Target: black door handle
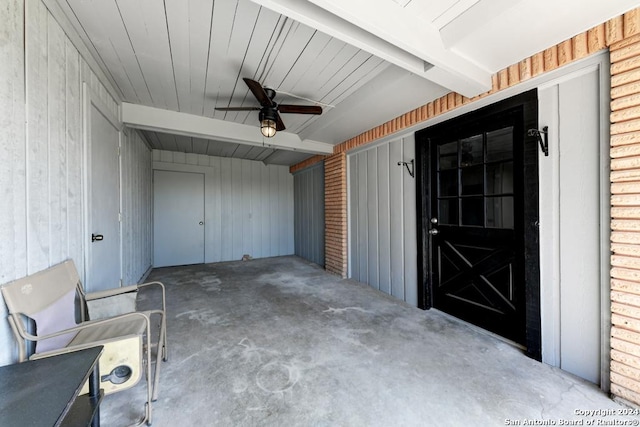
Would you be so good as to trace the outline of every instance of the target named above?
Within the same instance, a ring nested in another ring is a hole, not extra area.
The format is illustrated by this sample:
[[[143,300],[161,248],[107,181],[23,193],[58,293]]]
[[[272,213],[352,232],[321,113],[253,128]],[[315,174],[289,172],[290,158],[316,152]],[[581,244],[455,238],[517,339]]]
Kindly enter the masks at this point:
[[[92,234],[92,242],[98,241],[102,241],[104,238],[104,236],[100,234]]]

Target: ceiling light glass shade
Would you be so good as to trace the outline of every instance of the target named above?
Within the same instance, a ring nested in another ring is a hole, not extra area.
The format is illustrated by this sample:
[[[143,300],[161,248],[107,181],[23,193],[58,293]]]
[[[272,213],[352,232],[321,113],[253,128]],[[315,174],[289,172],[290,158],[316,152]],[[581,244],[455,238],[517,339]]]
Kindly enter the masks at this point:
[[[261,131],[264,136],[268,138],[269,138],[273,137],[276,133],[276,124],[274,120],[264,118],[266,119],[261,120]]]

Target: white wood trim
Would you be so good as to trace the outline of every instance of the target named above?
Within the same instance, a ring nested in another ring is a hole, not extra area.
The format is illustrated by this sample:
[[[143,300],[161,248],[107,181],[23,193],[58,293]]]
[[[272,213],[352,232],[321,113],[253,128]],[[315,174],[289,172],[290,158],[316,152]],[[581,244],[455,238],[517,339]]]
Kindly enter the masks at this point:
[[[333,145],[308,139],[302,140],[296,134],[285,132],[279,132],[272,138],[263,138],[258,125],[247,125],[178,112],[129,103],[122,103],[122,114],[123,122],[131,127],[154,131],[242,144],[260,146],[318,154],[333,154]]]
[[[256,3],[303,23],[388,61],[411,72],[466,96],[470,98],[491,89],[491,74],[486,70],[445,48],[438,30],[432,23],[419,19],[411,11],[396,7],[393,3],[383,0],[353,0],[348,2],[332,0],[311,0],[307,2],[292,0],[251,0]]]

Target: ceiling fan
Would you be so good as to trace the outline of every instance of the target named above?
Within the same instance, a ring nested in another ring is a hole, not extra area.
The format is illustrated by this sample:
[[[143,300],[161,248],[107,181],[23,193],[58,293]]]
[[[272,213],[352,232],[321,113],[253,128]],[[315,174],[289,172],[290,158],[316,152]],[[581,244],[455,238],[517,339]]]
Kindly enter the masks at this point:
[[[264,136],[269,138],[274,136],[277,131],[281,131],[286,128],[280,116],[280,113],[286,113],[309,114],[318,115],[322,114],[322,107],[318,106],[295,105],[287,104],[278,104],[272,100],[276,95],[276,91],[269,88],[265,88],[258,82],[248,78],[242,78],[260,104],[260,107],[234,107],[214,108],[219,111],[259,111],[259,118],[261,125],[261,131]]]

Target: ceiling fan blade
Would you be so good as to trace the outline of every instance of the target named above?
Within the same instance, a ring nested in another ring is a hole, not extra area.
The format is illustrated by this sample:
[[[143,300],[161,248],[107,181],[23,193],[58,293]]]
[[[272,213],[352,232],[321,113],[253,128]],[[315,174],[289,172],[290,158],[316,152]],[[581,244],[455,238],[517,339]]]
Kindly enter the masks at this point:
[[[269,107],[273,106],[273,101],[269,97],[264,89],[261,84],[251,79],[247,78],[243,78],[243,79],[255,97],[258,101],[263,107],[267,106]]]
[[[261,110],[261,107],[216,107],[215,110],[220,111],[257,111]]]
[[[284,104],[278,104],[278,111],[281,113],[286,113],[309,114],[313,114],[317,115],[322,114],[322,107],[318,106],[293,105]]]
[[[286,128],[279,114],[276,114],[276,130],[278,131],[282,131],[286,129]]]

